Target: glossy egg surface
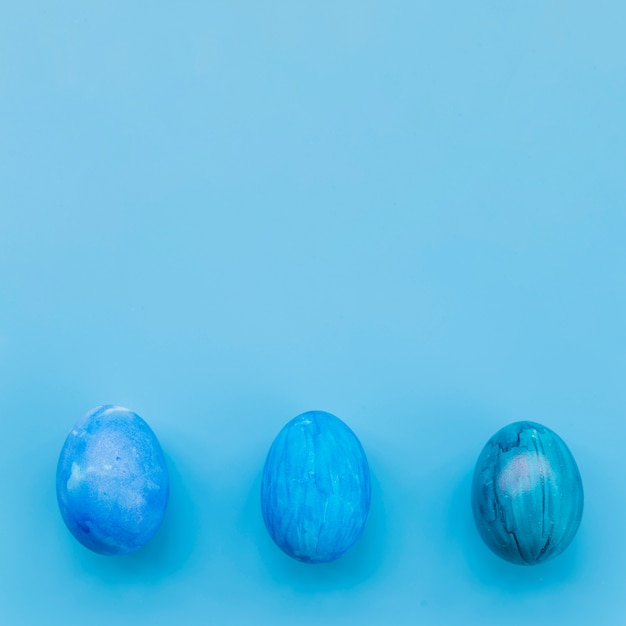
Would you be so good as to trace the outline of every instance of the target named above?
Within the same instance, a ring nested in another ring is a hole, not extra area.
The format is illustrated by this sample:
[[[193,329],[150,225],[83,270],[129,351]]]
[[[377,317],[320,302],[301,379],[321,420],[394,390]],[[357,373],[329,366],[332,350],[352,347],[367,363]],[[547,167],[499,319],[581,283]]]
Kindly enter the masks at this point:
[[[495,554],[513,563],[530,565],[546,561],[562,553],[575,536],[581,520],[583,509],[583,490],[581,478],[575,459],[564,441],[550,429],[537,423],[524,421],[510,424],[496,433],[483,448],[475,468],[472,487],[472,505],[474,517],[479,533],[487,545]]]
[[[92,410],[77,423],[66,439],[58,461],[56,479],[57,498],[61,514],[69,530],[87,548],[104,555],[118,555],[133,552],[148,542],[158,529],[164,517],[169,497],[169,478],[162,449],[154,433],[145,421],[134,412],[118,406],[101,406]]]
[[[288,555],[303,562],[318,563],[332,561],[340,557],[352,547],[362,534],[368,517],[371,491],[369,466],[363,449],[357,437],[345,423],[330,413],[319,411],[309,411],[298,416],[286,424],[276,437],[268,453],[263,472],[261,492],[262,513],[267,528],[275,543]]]

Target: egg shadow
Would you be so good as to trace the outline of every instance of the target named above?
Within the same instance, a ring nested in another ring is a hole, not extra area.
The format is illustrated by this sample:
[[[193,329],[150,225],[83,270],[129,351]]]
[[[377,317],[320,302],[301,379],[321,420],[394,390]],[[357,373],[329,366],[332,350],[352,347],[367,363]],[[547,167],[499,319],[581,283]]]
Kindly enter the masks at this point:
[[[247,536],[250,545],[255,547],[258,558],[257,564],[263,575],[269,575],[275,584],[288,587],[296,593],[312,594],[351,589],[361,585],[374,576],[382,565],[386,551],[386,535],[387,521],[382,499],[380,482],[376,473],[371,471],[372,492],[370,513],[363,534],[352,548],[340,558],[332,562],[313,564],[300,562],[288,556],[274,543],[265,526],[261,512],[261,487],[262,471],[258,471],[250,488],[241,516],[240,527]]]

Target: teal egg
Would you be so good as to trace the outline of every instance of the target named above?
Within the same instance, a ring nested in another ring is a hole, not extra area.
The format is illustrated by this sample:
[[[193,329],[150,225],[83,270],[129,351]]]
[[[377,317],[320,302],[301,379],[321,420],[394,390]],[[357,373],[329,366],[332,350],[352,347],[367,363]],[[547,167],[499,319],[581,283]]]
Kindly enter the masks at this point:
[[[473,514],[479,533],[486,544],[495,554],[512,563],[530,565],[544,562],[562,553],[573,540],[581,521],[583,510],[583,488],[580,473],[574,457],[565,443],[555,432],[540,424],[525,421],[511,424],[498,431],[487,443],[478,458],[474,473],[471,493]]]

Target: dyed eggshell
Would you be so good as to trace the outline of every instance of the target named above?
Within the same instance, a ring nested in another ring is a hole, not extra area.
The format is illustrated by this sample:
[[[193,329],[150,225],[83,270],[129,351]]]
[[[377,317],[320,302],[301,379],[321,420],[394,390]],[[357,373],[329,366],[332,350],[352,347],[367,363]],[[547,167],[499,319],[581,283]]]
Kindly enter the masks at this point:
[[[357,437],[345,423],[330,413],[319,411],[311,411],[298,416],[285,425],[275,439],[268,453],[263,472],[261,492],[262,513],[267,528],[275,543],[289,556],[306,563],[318,563],[332,561],[340,557],[352,547],[363,532],[369,512],[371,491],[369,467],[364,451]]]
[[[78,422],[66,439],[58,461],[56,483],[58,503],[63,520],[76,539],[89,549],[105,555],[118,555],[132,552],[146,544],[159,528],[165,514],[169,495],[169,478],[161,446],[147,423],[134,412],[118,406],[101,406],[91,411]]]
[[[533,422],[517,422],[504,427],[489,440],[477,460],[472,485],[472,508],[478,531],[487,545],[495,554],[513,563],[530,565],[546,561],[562,553],[574,538],[581,520],[583,509],[583,490],[581,478],[575,459],[563,440],[549,428]]]

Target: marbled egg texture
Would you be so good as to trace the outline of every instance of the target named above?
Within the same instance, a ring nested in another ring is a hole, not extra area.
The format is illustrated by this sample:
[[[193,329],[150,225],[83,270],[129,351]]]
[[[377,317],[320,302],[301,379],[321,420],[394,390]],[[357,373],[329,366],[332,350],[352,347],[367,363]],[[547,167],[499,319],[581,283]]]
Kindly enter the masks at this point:
[[[560,554],[571,542],[579,527],[583,510],[583,490],[581,478],[575,459],[563,440],[549,428],[533,422],[516,422],[501,429],[488,442],[480,454],[475,469],[472,488],[472,508],[478,530],[488,547],[497,555],[513,563],[530,565],[546,561]]]
[[[78,422],[66,439],[58,461],[56,483],[59,508],[66,525],[79,542],[96,552],[107,555],[118,555],[133,552],[148,542],[158,529],[164,517],[169,497],[169,478],[161,446],[153,432],[143,419],[130,410],[115,406],[101,406],[91,411]]]
[[[298,416],[285,425],[275,439],[269,451],[264,467],[261,492],[262,513],[267,528],[275,543],[289,556],[306,563],[321,563],[335,560],[349,550],[362,534],[368,517],[371,491],[369,467],[364,451],[357,437],[345,423],[330,413],[319,411],[311,411]]]

